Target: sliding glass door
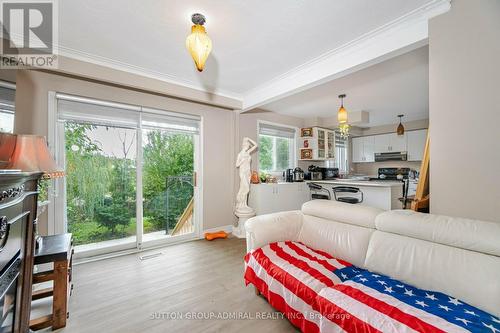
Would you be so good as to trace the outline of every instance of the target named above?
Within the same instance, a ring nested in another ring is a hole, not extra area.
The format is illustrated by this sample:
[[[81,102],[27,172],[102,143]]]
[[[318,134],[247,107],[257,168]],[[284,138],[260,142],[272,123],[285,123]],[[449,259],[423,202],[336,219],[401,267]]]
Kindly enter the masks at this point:
[[[195,170],[197,139],[197,130],[187,123],[184,124],[178,121],[166,121],[157,115],[145,114],[142,118],[142,181],[143,203],[143,242],[152,241],[168,237],[174,237],[184,236],[195,233],[195,190],[196,174]]]
[[[66,184],[67,230],[72,233],[75,245],[86,245],[86,248],[93,248],[95,243],[102,243],[98,246],[117,245],[121,239],[125,242],[135,242],[136,226],[136,130],[127,128],[72,121],[66,121],[64,125],[66,172]]]
[[[78,252],[93,255],[114,251],[151,246],[196,237],[199,230],[198,208],[199,188],[196,183],[199,157],[199,118],[158,110],[91,100],[58,94],[55,102],[57,121],[56,134],[58,163],[65,166],[66,176],[60,185],[54,209],[62,210],[65,214],[54,214],[55,223],[62,225],[61,229],[72,233]]]

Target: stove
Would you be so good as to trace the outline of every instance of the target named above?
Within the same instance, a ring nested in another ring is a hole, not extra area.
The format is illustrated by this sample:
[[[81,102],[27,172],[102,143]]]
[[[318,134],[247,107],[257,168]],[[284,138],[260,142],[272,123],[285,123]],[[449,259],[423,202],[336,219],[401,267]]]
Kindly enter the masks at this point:
[[[411,170],[410,168],[379,168],[378,171],[378,177],[376,178],[370,178],[370,180],[383,181],[400,181],[405,180],[409,178],[409,174]]]

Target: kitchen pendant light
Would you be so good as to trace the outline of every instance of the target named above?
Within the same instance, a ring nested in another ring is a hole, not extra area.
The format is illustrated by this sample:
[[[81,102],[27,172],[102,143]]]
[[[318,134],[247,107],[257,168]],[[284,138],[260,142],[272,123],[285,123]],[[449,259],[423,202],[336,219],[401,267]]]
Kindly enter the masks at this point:
[[[402,136],[400,135],[404,135],[405,131],[404,127],[402,123],[402,117],[404,117],[404,115],[402,114],[400,115],[398,115],[398,116],[400,120],[400,122],[397,128],[397,135]]]
[[[342,94],[338,96],[341,100],[341,105],[338,111],[337,115],[339,127],[339,131],[342,138],[347,138],[349,135],[349,129],[350,127],[348,123],[348,115],[346,109],[345,109],[343,104],[343,100],[346,96],[346,94]]]
[[[199,72],[203,71],[206,61],[212,49],[212,42],[206,32],[204,25],[206,21],[204,15],[197,13],[192,15],[191,19],[194,24],[191,29],[191,33],[186,39],[186,46],[192,57],[195,63],[196,67]]]

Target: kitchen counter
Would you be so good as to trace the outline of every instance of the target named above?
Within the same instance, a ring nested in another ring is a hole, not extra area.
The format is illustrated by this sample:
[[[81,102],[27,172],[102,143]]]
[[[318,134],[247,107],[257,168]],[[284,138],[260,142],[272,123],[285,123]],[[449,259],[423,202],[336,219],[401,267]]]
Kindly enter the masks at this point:
[[[379,181],[373,180],[375,181],[365,180],[343,179],[339,179],[337,180],[316,180],[312,181],[308,180],[305,182],[310,183],[330,184],[337,185],[356,186],[379,187],[389,187],[402,186],[404,182],[398,181]]]
[[[323,180],[305,181],[308,183],[315,183],[330,191],[333,200],[332,188],[338,186],[350,186],[358,188],[363,194],[363,201],[361,205],[376,207],[386,210],[401,209],[402,205],[399,199],[402,195],[403,185],[403,181],[388,181],[345,179],[339,179],[335,180]],[[345,194],[337,194],[341,196],[357,196],[353,194],[347,193]],[[324,191],[317,193],[325,193]]]

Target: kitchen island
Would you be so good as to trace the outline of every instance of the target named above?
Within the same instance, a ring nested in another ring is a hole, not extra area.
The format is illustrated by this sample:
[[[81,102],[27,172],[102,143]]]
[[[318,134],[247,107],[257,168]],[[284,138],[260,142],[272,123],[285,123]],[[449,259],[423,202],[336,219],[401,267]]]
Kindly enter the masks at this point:
[[[330,191],[332,198],[330,199],[334,200],[332,188],[338,186],[347,186],[359,188],[363,193],[363,201],[360,205],[365,205],[380,208],[385,210],[402,209],[402,203],[398,200],[403,194],[403,182],[399,181],[388,181],[366,180],[342,179],[337,179],[335,180],[325,180],[305,181],[308,183],[315,183]],[[356,196],[356,194],[350,194],[349,192],[348,196]]]

